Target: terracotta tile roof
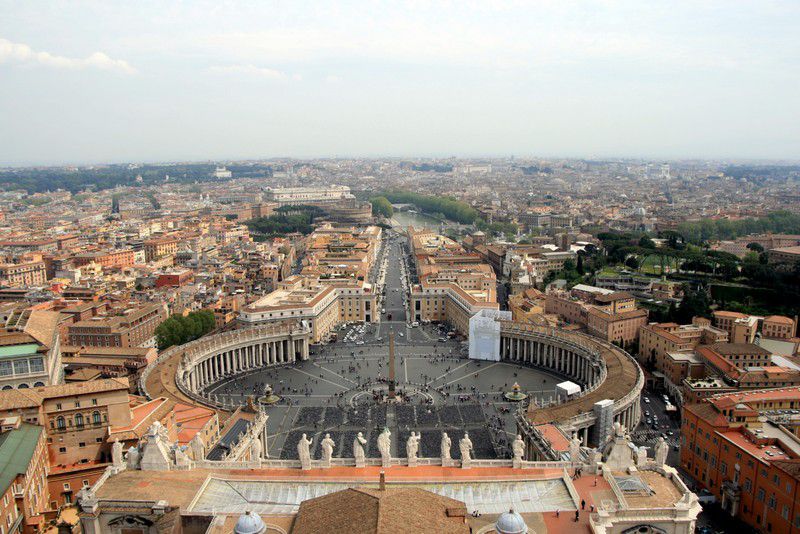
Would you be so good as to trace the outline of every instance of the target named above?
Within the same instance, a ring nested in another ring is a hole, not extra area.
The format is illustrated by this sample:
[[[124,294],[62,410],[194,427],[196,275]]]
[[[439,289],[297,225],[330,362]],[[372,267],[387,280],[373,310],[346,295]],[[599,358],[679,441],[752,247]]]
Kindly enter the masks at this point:
[[[0,410],[10,410],[41,405],[45,399],[67,396],[72,396],[118,390],[128,391],[129,387],[128,377],[119,377],[92,381],[71,383],[20,390],[8,390],[0,391]]]
[[[292,530],[293,534],[316,534],[322,532],[329,534],[350,534],[354,532],[382,534],[419,534],[423,533],[440,534],[467,534],[471,531],[464,519],[466,515],[464,504],[456,500],[440,496],[418,488],[392,488],[383,490],[352,488],[305,501],[301,505]]]
[[[41,310],[33,310],[24,328],[24,332],[32,336],[40,343],[48,347],[52,346],[61,316],[60,312]]]
[[[770,355],[771,352],[758,345],[747,343],[729,343],[719,342],[712,345],[713,350],[722,355]]]

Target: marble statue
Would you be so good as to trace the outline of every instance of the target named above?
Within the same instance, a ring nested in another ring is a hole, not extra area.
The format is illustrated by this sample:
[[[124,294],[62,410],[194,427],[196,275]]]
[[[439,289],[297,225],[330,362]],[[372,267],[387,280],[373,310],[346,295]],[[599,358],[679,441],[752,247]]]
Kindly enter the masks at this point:
[[[641,446],[636,449],[636,463],[637,467],[643,467],[647,462],[647,449],[645,446]]]
[[[417,455],[418,453],[420,436],[413,431],[412,431],[407,441],[406,445],[406,449],[408,461],[409,466],[415,466],[417,463]]]
[[[112,445],[111,456],[112,454],[112,462],[113,468],[119,470],[124,466],[123,459],[123,446],[118,439],[115,439]]]
[[[655,447],[655,463],[658,467],[662,467],[666,464],[669,447],[667,443],[663,437],[659,437],[657,443]]]
[[[382,462],[382,466],[386,467],[390,466],[391,458],[391,443],[390,439],[391,437],[391,433],[389,429],[385,427],[377,439],[377,443],[381,456]]]
[[[569,444],[569,454],[571,462],[580,462],[581,460],[580,456],[581,442],[576,433],[573,433],[572,438]]]
[[[300,460],[302,469],[310,469],[311,467],[310,445],[312,444],[312,440],[307,439],[307,435],[303,433],[297,445],[298,456]]]
[[[471,457],[471,453],[473,449],[473,444],[470,439],[467,432],[465,432],[464,437],[460,440],[459,445],[461,455],[462,463],[462,467],[466,468],[470,467],[472,458]]]
[[[451,462],[451,440],[446,432],[443,431],[441,441],[441,457],[443,466],[449,466]]]
[[[623,426],[620,422],[615,422],[614,425],[614,432],[616,437],[620,438],[625,436],[625,430]]]
[[[321,442],[322,453],[322,457],[323,467],[330,467],[334,448],[335,444],[334,440],[331,438],[329,433],[326,433],[324,438]]]
[[[138,448],[131,445],[126,456],[127,468],[132,470],[134,469],[138,469],[139,467],[140,454]]]
[[[358,432],[358,434],[354,440],[353,445],[353,449],[356,465],[358,467],[364,467],[366,458],[365,455],[365,445],[367,444],[367,440],[363,436],[362,432]]]
[[[521,435],[518,434],[512,444],[513,458],[513,463],[514,467],[521,467],[521,463],[524,455],[525,445]]]
[[[250,458],[251,462],[260,461],[262,458],[263,447],[260,438],[256,438],[252,439],[251,445]]]
[[[142,470],[156,470],[161,471],[170,469],[173,462],[173,456],[170,450],[167,431],[159,421],[155,421],[148,429],[146,439],[140,461],[140,466]]]
[[[196,461],[205,460],[205,447],[203,443],[199,433],[192,438],[189,444],[192,454],[193,459]]]
[[[191,462],[183,447],[177,446],[174,449],[175,465],[180,468],[189,468],[191,463]]]

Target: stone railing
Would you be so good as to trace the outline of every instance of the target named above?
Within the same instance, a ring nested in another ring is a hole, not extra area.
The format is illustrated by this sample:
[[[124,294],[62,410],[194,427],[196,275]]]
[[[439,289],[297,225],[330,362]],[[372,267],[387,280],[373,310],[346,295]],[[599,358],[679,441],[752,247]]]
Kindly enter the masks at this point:
[[[611,488],[621,507],[621,508],[626,509],[628,508],[628,504],[623,492],[616,481],[612,473],[607,467],[602,470],[602,476],[607,482]]]
[[[301,462],[297,460],[263,459],[259,461],[207,460],[194,461],[194,467],[206,469],[220,469],[245,470],[257,468],[268,469],[301,469]],[[522,461],[520,469],[554,469],[563,471],[584,465],[580,463],[560,461]],[[472,459],[469,467],[478,468],[513,468],[513,459]],[[330,467],[356,467],[355,458],[331,458]],[[443,466],[441,458],[417,458],[416,466]],[[408,466],[408,458],[393,458],[389,461],[391,466]],[[381,466],[383,461],[379,458],[365,458],[364,466]],[[311,460],[311,469],[323,469],[327,467],[322,460]],[[461,459],[451,459],[449,467],[461,467]]]

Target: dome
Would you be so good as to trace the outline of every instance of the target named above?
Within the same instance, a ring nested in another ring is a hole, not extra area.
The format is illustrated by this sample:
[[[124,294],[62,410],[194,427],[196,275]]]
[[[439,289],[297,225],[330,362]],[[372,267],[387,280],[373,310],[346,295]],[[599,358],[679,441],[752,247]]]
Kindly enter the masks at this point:
[[[245,514],[240,516],[234,528],[234,534],[261,534],[266,531],[266,527],[258,514],[254,512],[246,511]]]
[[[522,516],[511,509],[506,513],[502,513],[495,524],[495,531],[499,534],[528,534],[528,528]]]

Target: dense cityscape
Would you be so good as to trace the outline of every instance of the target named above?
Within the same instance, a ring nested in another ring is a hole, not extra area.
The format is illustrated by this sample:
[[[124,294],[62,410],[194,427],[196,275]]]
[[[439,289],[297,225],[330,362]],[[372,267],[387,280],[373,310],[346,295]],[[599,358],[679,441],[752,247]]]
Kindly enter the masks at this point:
[[[0,5],[0,534],[750,534],[800,534],[800,98],[800,1],[511,0],[163,1],[118,2],[38,0]]]
[[[4,169],[0,174],[2,222],[0,399],[4,420],[0,453],[28,466],[7,479],[7,502],[15,502],[21,531],[35,532],[74,516],[89,533],[174,521],[187,533],[251,520],[277,532],[348,531],[349,514],[332,519],[329,511],[370,499],[426,502],[418,521],[439,524],[437,532],[498,532],[517,521],[554,533],[578,523],[595,532],[627,531],[645,508],[652,531],[686,532],[738,523],[756,529],[800,522],[795,489],[800,479],[800,338],[797,331],[800,243],[796,166],[685,162],[554,160],[347,160],[341,159]],[[424,495],[403,487],[408,480],[423,481]],[[368,489],[353,495],[351,479]],[[122,500],[137,514],[116,510]]]

